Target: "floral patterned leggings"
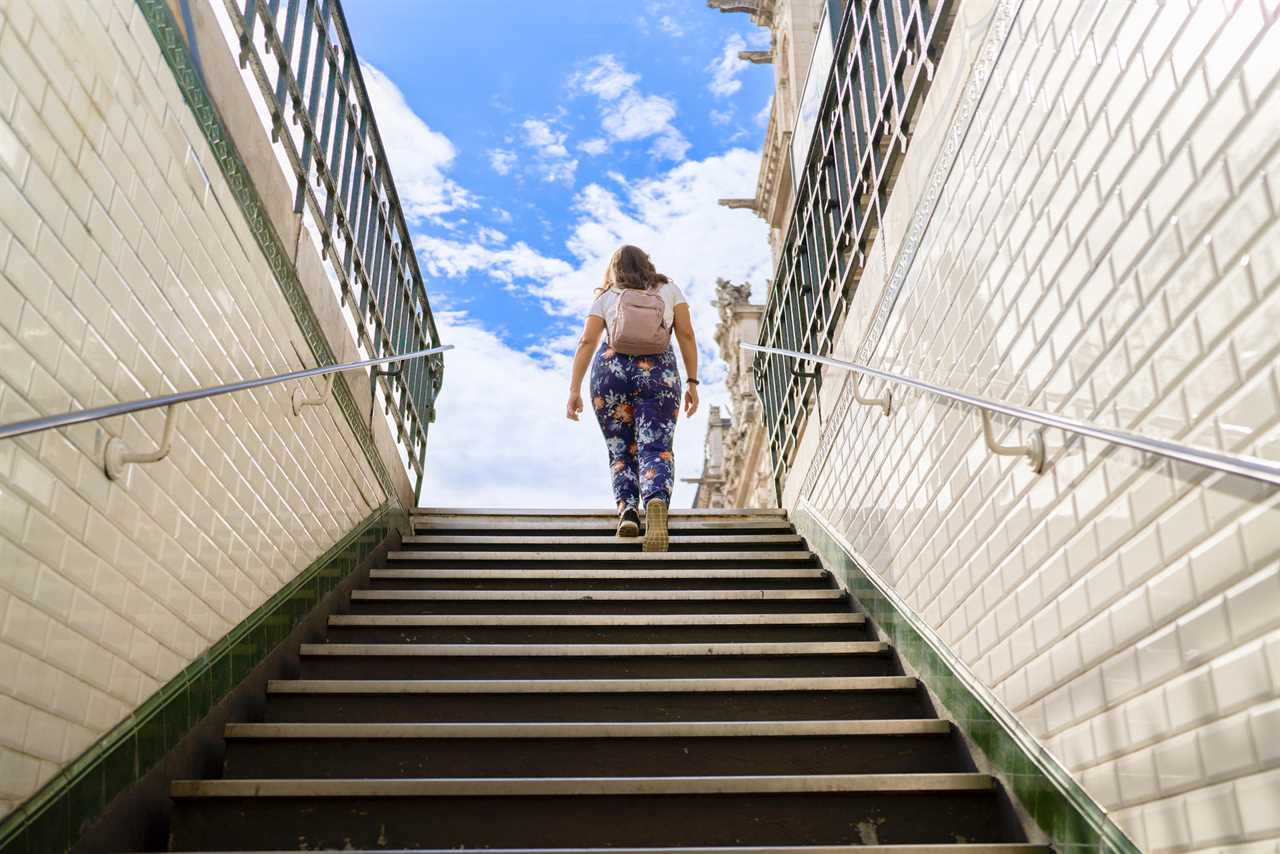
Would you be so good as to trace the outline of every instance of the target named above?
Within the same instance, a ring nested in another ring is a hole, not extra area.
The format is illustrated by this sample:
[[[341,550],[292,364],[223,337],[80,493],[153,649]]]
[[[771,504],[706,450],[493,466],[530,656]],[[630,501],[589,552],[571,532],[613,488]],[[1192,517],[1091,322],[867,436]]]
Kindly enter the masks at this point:
[[[651,356],[632,356],[615,352],[605,342],[593,362],[590,384],[593,408],[606,441],[612,476],[612,485],[619,512],[629,508],[637,510],[641,497],[646,502],[654,497],[670,502],[674,473],[672,443],[681,394],[681,383],[673,350],[669,347],[663,354]]]

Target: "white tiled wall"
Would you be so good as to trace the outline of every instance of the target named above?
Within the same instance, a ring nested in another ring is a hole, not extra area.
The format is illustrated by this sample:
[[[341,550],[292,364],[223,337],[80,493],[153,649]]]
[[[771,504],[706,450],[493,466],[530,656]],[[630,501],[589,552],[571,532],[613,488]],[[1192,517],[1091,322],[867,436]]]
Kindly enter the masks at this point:
[[[1017,14],[871,363],[965,391],[1138,432],[1275,460],[1280,456],[1280,37],[1277,0],[1124,1],[1026,0]],[[1044,475],[985,451],[976,413],[895,390],[895,415],[836,403],[841,384],[828,383],[822,425],[813,419],[786,491],[789,507],[806,496],[941,635],[1147,851],[1186,850],[1255,842],[1249,851],[1276,851],[1280,841],[1280,498],[1278,491],[1047,432],[1050,464]],[[940,146],[923,141],[909,152],[884,239],[864,277],[837,353],[858,353]],[[1028,428],[1005,421],[996,432],[1019,444]]]
[[[5,0],[0,5],[0,423],[310,366],[309,350],[134,0]],[[105,434],[122,435],[138,450],[158,441],[164,416],[159,412],[0,442],[0,815],[8,811],[139,704],[382,502],[383,492],[335,403],[292,416],[289,386],[277,386],[184,406],[171,458],[158,464],[132,467],[125,481],[109,482],[100,468]]]

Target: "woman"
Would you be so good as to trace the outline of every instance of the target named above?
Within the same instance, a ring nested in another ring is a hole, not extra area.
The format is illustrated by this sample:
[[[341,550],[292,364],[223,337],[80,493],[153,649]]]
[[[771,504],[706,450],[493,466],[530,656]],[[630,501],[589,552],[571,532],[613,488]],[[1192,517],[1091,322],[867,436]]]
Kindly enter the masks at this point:
[[[668,545],[667,517],[674,476],[672,441],[681,397],[681,382],[669,336],[674,328],[688,380],[683,400],[686,417],[695,413],[698,404],[697,349],[688,306],[679,289],[655,269],[646,252],[626,244],[613,254],[587,317],[573,363],[567,417],[577,422],[584,405],[579,390],[591,362],[591,397],[595,414],[605,437],[612,476],[612,486],[619,513],[618,537],[636,537],[640,532],[639,508],[642,501],[645,511],[644,551],[663,551]],[[629,313],[635,305],[654,307],[656,335],[647,336],[657,353],[623,354],[609,344],[626,323],[632,328],[645,322],[642,314]],[[603,333],[607,335],[592,364],[592,354]]]

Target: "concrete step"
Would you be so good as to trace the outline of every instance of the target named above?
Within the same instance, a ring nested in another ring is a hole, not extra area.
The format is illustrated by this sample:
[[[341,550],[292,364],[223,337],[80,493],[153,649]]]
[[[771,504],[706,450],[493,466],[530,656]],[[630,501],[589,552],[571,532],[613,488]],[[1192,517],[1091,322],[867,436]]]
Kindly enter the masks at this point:
[[[750,567],[773,563],[787,563],[799,565],[815,564],[815,555],[804,549],[739,551],[733,550],[700,552],[586,551],[570,551],[554,548],[519,551],[442,550],[423,548],[421,549],[392,551],[387,554],[388,563],[438,563],[468,565],[484,562],[496,564],[501,568],[548,562],[572,564],[585,563],[601,563],[611,568],[619,569],[633,565],[662,564],[669,568],[680,566],[699,569],[711,563]]]
[[[351,593],[351,611],[362,614],[485,614],[502,613],[527,615],[548,614],[578,615],[593,614],[656,614],[849,612],[849,601],[842,591],[830,588],[812,589],[767,589],[600,590],[584,589],[533,590],[415,590],[402,588],[356,590]]]
[[[435,798],[496,797],[536,798],[569,796],[593,798],[615,796],[845,793],[890,793],[949,791],[993,791],[993,779],[982,773],[946,773],[938,774],[820,775],[768,775],[693,777],[669,776],[645,777],[525,778],[291,779],[251,780],[177,780],[171,784],[170,793],[173,798],[382,798],[427,797]]]
[[[556,520],[567,518],[579,519],[592,518],[617,520],[617,509],[583,508],[555,509],[543,508],[473,508],[421,507],[410,511],[411,518],[463,517],[468,518],[543,518]],[[689,518],[735,520],[766,517],[771,518],[786,518],[785,509],[754,509],[740,508],[722,509],[700,508],[669,508],[669,516],[673,518]]]
[[[845,599],[842,591],[831,589],[769,590],[765,589],[731,590],[714,590],[694,589],[673,591],[551,590],[544,591],[504,590],[433,591],[427,590],[356,590],[352,592],[352,601],[383,601],[398,600],[421,601],[476,601],[509,602],[558,601],[570,602],[611,601],[645,602],[672,601],[704,602],[711,601],[825,600],[838,601]]]
[[[687,614],[565,615],[476,614],[470,615],[334,615],[329,618],[329,626],[455,626],[476,627],[480,626],[523,627],[529,626],[548,627],[600,626],[609,627],[632,626],[710,626],[741,625],[757,627],[775,625],[861,625],[866,623],[865,614],[848,612],[813,614]]]
[[[513,568],[436,568],[420,569],[394,568],[372,570],[369,582],[370,589],[495,590],[644,590],[785,589],[830,588],[834,586],[830,576],[820,568],[795,568],[782,566],[762,569],[711,567],[707,568],[635,567],[613,567],[598,565],[589,568],[557,566],[553,567],[544,564]]]
[[[266,720],[273,722],[344,722],[353,720],[395,722],[527,722],[789,720],[837,719],[844,720],[925,718],[935,715],[915,678],[900,676],[876,677],[639,679],[470,679],[454,680],[366,679],[344,680],[281,680],[269,682]]]
[[[298,776],[326,779],[351,776],[352,768],[372,777],[527,777],[790,774],[944,773],[970,770],[946,720],[929,720],[563,723],[355,724],[235,724],[227,726],[224,777],[264,779]]]
[[[787,775],[604,778],[310,779],[177,781],[170,789],[176,805],[170,846],[175,850],[217,847],[245,849],[291,845],[298,849],[356,847],[510,847],[515,839],[538,847],[716,845],[949,843],[957,840],[1004,842],[1018,832],[1003,823],[992,778],[979,773],[939,774]]]
[[[687,569],[671,568],[581,568],[551,569],[534,567],[525,569],[371,569],[370,579],[463,580],[534,580],[549,579],[564,580],[583,579],[606,580],[693,580],[724,579],[737,580],[790,578],[795,579],[828,579],[827,571],[819,568],[717,569],[701,567]]]
[[[671,657],[787,656],[879,654],[889,651],[889,645],[878,641],[860,642],[687,644],[683,643],[618,644],[555,644],[539,645],[517,644],[348,644],[338,643],[302,644],[300,652],[302,656],[353,656],[448,657]]]
[[[331,615],[327,639],[344,642],[387,643],[534,643],[783,642],[871,640],[863,614],[838,612],[810,614],[757,614],[503,615]]]
[[[777,737],[946,735],[952,732],[950,721],[935,719],[765,721],[634,722],[440,723],[337,723],[323,724],[231,723],[224,726],[227,739],[346,739],[350,740],[443,739],[469,740],[484,739],[632,739]]]
[[[480,549],[489,548],[496,550],[541,548],[574,549],[587,549],[596,548],[612,551],[630,550],[639,551],[644,537],[619,538],[613,535],[584,534],[575,536],[555,535],[490,535],[436,534],[425,536],[419,535],[404,537],[401,544],[406,548],[427,547],[463,547]],[[670,538],[671,551],[691,550],[738,549],[777,549],[781,547],[803,547],[803,538],[794,533],[751,533],[749,529],[743,533],[694,534],[678,535]]]
[[[300,651],[300,673],[303,678],[337,679],[436,678],[518,678],[541,679],[591,678],[690,678],[700,676],[797,676],[890,675],[895,664],[889,645],[877,641],[817,643],[634,644],[349,644],[303,644]]]
[[[406,680],[270,680],[268,686],[269,693],[314,695],[329,694],[402,694],[425,695],[448,694],[544,694],[567,695],[594,694],[717,693],[871,691],[917,690],[919,682],[913,677],[889,676],[883,677],[771,678],[716,678],[639,679],[627,678],[541,680],[520,679]]]
[[[437,570],[445,574],[439,576],[387,575],[380,574],[370,578],[368,589],[463,590],[518,591],[523,590],[579,590],[583,591],[616,590],[639,591],[832,589],[833,581],[824,575],[760,575],[736,578],[732,574],[703,576],[700,570],[675,570],[691,573],[694,577],[631,577],[626,569],[608,576],[571,576],[559,578],[542,573],[535,577],[522,577],[523,570],[515,570],[508,577],[488,578],[480,576],[455,575],[466,570]],[[416,570],[393,569],[384,571],[390,573],[410,573]]]
[[[436,849],[359,849],[343,848],[344,854],[1053,854],[1049,846],[1026,843],[954,843],[956,844],[815,846],[788,845],[764,847],[751,847],[747,846],[642,848],[622,847],[603,849],[531,848],[521,849],[505,848],[470,849],[464,848]],[[242,854],[298,854],[291,850],[245,852]],[[225,854],[205,851],[192,854]]]
[[[415,517],[410,521],[415,531],[429,535],[440,534],[494,536],[611,536],[616,532],[617,518],[547,518],[505,517],[494,519],[455,517]],[[767,517],[736,519],[685,518],[677,516],[669,519],[668,528],[673,535],[684,536],[706,534],[720,534],[731,536],[767,533],[795,533],[791,523],[782,517]]]

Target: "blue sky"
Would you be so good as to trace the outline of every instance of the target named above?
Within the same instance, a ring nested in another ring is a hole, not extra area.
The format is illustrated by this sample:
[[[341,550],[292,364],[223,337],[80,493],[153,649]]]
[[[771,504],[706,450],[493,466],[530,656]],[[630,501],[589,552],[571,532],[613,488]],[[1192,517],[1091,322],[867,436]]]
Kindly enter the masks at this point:
[[[570,356],[591,291],[618,242],[638,242],[686,292],[693,310],[703,364],[704,408],[677,430],[677,476],[698,474],[707,403],[723,401],[722,366],[714,365],[714,278],[750,279],[761,296],[769,267],[766,227],[753,215],[716,206],[719,196],[753,196],[773,71],[736,60],[738,50],[767,47],[769,34],[743,15],[718,13],[697,0],[550,0],[516,5],[504,0],[348,0],[345,10],[444,338],[459,348],[447,356],[445,385],[429,446],[426,504],[608,506],[610,501],[602,440],[594,423],[574,424],[563,419]],[[681,485],[676,505],[690,501],[693,487]]]

